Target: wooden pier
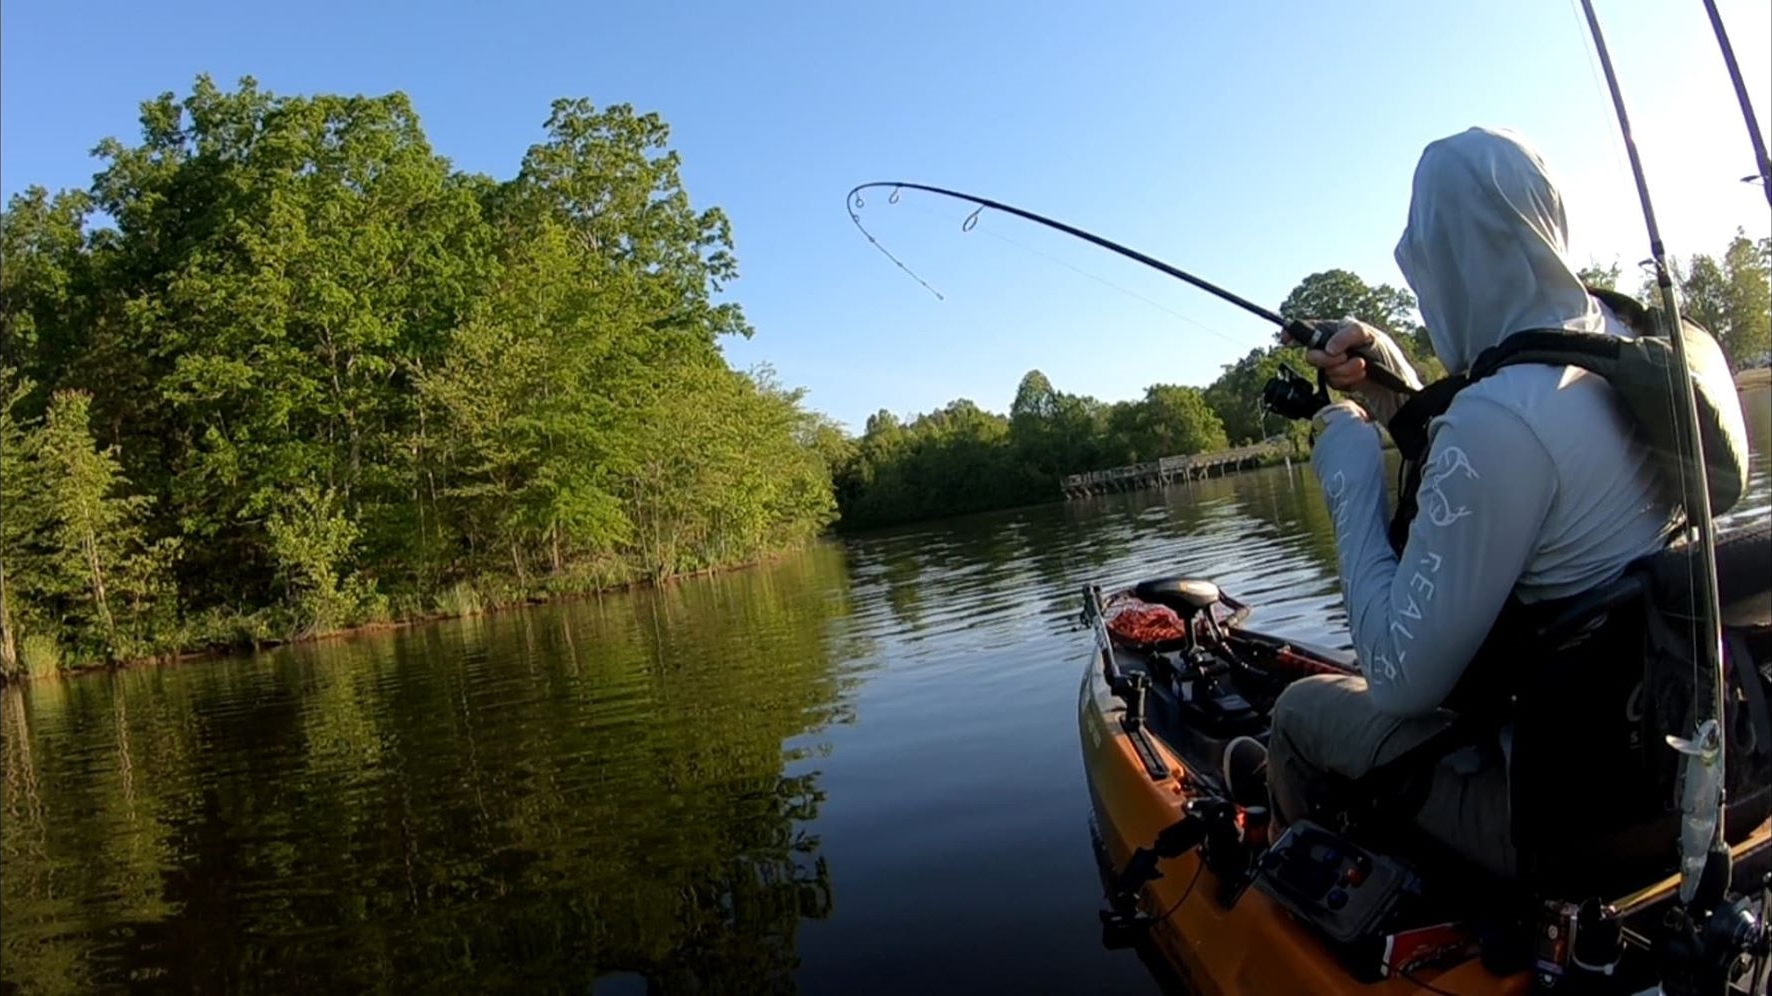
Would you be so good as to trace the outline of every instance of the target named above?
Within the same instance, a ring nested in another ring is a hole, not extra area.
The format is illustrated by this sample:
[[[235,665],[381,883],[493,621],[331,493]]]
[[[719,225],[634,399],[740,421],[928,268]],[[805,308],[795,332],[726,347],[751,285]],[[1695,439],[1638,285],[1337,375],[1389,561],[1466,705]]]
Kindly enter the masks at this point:
[[[1065,498],[1070,499],[1154,487],[1224,475],[1259,465],[1263,459],[1290,450],[1288,443],[1260,443],[1217,452],[1167,457],[1154,461],[1064,477],[1060,482]]]

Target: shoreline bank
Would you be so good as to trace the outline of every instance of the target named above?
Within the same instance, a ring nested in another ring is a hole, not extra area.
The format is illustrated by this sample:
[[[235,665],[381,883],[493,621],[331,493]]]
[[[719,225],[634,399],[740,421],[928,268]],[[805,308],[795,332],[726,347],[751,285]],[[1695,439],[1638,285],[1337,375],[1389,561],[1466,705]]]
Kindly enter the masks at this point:
[[[544,606],[668,588],[686,582],[752,570],[802,554],[809,544],[772,553],[749,561],[679,573],[657,579],[640,579],[581,590],[527,596],[516,600],[488,603],[473,611],[456,612],[440,611],[394,619],[380,619],[332,630],[268,638],[233,644],[215,644],[201,648],[109,661],[96,661],[67,666],[40,673],[25,672],[9,678],[0,677],[0,689],[43,682],[154,667],[170,667],[300,645],[359,637],[375,633]]]

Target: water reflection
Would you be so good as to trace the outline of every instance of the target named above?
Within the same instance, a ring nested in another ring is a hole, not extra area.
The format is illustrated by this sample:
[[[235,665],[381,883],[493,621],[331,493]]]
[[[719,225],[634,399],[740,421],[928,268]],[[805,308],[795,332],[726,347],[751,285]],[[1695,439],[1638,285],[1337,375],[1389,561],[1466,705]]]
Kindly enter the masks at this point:
[[[798,923],[833,910],[832,876],[812,826],[824,801],[813,744],[792,745],[845,718],[834,662],[841,651],[829,624],[848,607],[842,553],[830,548],[791,563],[634,598],[595,601],[303,647],[238,662],[139,671],[9,692],[4,699],[4,977],[23,992],[84,991],[118,985],[184,991],[251,991],[492,988],[583,991],[595,981],[652,992],[792,989]]]

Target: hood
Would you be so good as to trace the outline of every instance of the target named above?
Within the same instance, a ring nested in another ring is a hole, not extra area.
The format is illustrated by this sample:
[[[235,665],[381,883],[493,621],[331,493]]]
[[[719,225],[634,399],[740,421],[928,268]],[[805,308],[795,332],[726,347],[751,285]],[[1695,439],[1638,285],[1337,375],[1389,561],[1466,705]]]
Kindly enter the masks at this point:
[[[1567,258],[1567,229],[1562,198],[1537,151],[1512,132],[1474,128],[1427,145],[1416,169],[1407,226],[1395,250],[1396,262],[1414,291],[1436,355],[1451,374],[1464,371],[1481,352],[1517,331],[1552,328],[1602,333],[1606,326],[1596,302],[1588,295]]]

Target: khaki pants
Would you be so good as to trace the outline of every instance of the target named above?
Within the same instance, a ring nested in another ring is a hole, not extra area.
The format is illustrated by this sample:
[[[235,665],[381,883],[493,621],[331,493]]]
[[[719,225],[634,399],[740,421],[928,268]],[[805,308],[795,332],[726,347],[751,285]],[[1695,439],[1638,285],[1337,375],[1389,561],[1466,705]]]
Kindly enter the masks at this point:
[[[1296,681],[1280,695],[1273,710],[1268,775],[1275,811],[1283,822],[1307,817],[1321,797],[1326,774],[1352,780],[1393,759],[1445,727],[1446,719],[1436,716],[1406,719],[1384,716],[1373,707],[1364,678],[1322,674]],[[1465,748],[1440,762],[1425,802],[1415,820],[1417,827],[1492,873],[1512,878],[1518,865],[1509,830],[1509,799],[1505,764],[1498,744],[1489,749]]]

